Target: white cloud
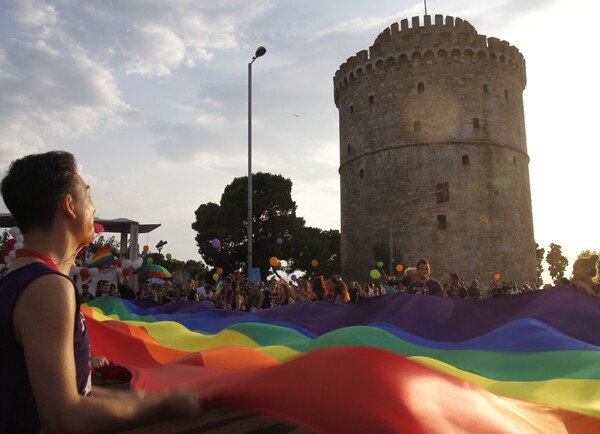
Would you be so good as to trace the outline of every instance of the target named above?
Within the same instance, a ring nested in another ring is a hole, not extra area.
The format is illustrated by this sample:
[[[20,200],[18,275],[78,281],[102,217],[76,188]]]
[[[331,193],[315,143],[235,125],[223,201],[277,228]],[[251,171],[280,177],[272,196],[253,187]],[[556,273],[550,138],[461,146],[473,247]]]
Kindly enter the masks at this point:
[[[42,0],[19,0],[14,2],[14,7],[11,11],[19,24],[30,26],[36,26],[53,25],[58,22],[58,13],[55,7]]]

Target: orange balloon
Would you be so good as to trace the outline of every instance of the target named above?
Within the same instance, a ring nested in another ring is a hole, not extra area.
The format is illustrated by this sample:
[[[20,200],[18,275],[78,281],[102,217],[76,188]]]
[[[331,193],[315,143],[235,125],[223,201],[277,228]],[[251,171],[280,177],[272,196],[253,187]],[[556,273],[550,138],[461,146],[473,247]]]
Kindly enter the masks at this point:
[[[273,256],[269,260],[269,262],[272,267],[276,267],[278,266],[279,262],[278,258]]]
[[[220,267],[216,269],[216,271],[218,275],[222,275],[223,271],[224,270]]]
[[[311,264],[313,267],[317,267],[318,265],[318,261],[315,259],[314,258],[311,262]]]
[[[149,246],[148,245],[144,245],[143,247],[143,251],[147,251],[149,250]]]
[[[402,272],[403,270],[403,266],[400,264],[399,263],[396,267],[396,271],[398,272]]]
[[[499,274],[495,274],[494,276],[494,280],[498,281],[499,279],[500,281],[501,275]]]

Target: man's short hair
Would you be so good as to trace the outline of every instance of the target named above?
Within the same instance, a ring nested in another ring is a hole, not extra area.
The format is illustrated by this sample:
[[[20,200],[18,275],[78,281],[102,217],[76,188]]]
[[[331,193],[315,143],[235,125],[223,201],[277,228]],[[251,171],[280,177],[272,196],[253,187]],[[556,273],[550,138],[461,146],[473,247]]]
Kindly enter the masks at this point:
[[[7,174],[3,179],[0,187],[5,204],[14,217],[16,224],[24,235],[34,229],[46,230],[50,229],[54,222],[58,201],[63,195],[73,193],[77,171],[76,161],[72,154],[62,151],[53,151],[41,154],[32,154],[16,160],[11,163]]]
[[[424,264],[428,266],[430,266],[430,265],[427,259],[422,259],[417,262],[417,268],[422,264]]]

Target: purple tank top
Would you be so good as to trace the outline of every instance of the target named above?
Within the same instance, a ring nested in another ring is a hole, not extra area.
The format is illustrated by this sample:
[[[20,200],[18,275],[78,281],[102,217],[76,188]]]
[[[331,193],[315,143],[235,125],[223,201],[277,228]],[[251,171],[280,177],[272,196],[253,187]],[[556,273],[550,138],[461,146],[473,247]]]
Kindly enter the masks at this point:
[[[0,433],[25,432],[38,432],[40,428],[38,415],[28,375],[23,347],[17,342],[14,332],[13,321],[14,307],[23,289],[35,279],[41,276],[49,274],[56,274],[63,275],[51,269],[45,263],[35,262],[7,274],[0,282],[0,348],[2,348],[2,357],[0,357],[0,393]],[[77,387],[80,395],[91,395],[91,355],[89,339],[86,332],[85,320],[80,310],[80,301],[77,289],[73,283],[76,299],[76,308],[73,339]]]

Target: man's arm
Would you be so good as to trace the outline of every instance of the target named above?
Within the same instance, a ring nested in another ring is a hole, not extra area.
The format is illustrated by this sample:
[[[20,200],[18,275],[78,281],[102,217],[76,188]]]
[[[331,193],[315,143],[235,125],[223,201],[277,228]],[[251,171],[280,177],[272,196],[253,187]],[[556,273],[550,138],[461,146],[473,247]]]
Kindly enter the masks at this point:
[[[114,432],[179,416],[191,416],[198,413],[200,407],[198,394],[185,392],[150,397],[143,399],[133,394],[114,396],[109,399],[82,397],[77,391],[73,345],[73,335],[76,306],[73,288],[69,280],[57,275],[46,275],[35,280],[24,290],[15,307],[13,323],[17,338],[24,348],[28,371],[43,430],[49,433],[81,433]]]

